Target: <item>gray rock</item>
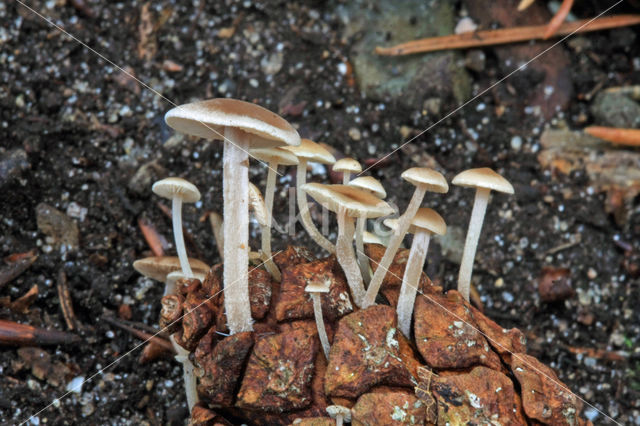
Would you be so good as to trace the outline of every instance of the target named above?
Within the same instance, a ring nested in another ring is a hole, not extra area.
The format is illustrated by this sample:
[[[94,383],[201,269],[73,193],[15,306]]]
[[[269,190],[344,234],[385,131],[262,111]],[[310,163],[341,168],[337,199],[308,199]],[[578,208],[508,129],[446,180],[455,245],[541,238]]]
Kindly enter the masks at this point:
[[[138,170],[137,170],[128,185],[129,190],[138,195],[146,198],[149,196],[151,188],[154,182],[163,178],[167,175],[166,171],[156,160],[143,164]]]
[[[591,107],[591,111],[595,118],[597,124],[607,126],[622,128],[640,128],[640,105],[624,95],[612,93],[600,92],[596,97]]]
[[[26,152],[21,149],[13,149],[0,154],[0,187],[2,186],[13,178],[19,175],[22,171],[27,169],[30,165],[28,161]]]
[[[445,0],[435,0],[420,2],[409,0],[400,0],[392,2],[384,0],[369,1],[355,0],[340,6],[338,10],[345,25],[345,38],[356,38],[350,58],[352,62],[359,89],[368,97],[374,100],[397,100],[408,108],[420,108],[424,99],[430,97],[438,97],[444,100],[446,104],[460,104],[471,96],[470,78],[465,69],[463,60],[458,60],[459,54],[451,52],[413,55],[401,57],[386,57],[375,54],[374,50],[376,46],[387,46],[420,38],[453,33],[454,21],[454,10],[452,2]]]
[[[45,203],[41,203],[36,206],[36,217],[38,229],[50,239],[49,244],[56,246],[64,246],[70,249],[76,249],[79,245],[79,232],[77,224],[65,214],[51,206]]]

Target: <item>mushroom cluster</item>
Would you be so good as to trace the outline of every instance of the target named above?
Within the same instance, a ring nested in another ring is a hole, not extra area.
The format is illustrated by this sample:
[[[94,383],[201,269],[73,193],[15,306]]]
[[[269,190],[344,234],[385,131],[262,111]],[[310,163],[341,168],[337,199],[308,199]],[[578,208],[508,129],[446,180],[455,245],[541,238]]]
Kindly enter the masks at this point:
[[[385,248],[378,236],[368,231],[367,220],[387,217],[397,212],[384,200],[387,194],[381,183],[371,176],[351,177],[362,171],[360,163],[351,157],[338,161],[320,144],[300,137],[293,126],[277,115],[252,103],[229,99],[213,99],[182,105],[172,109],[165,116],[166,123],[179,132],[206,139],[223,141],[223,217],[213,214],[209,216],[224,266],[216,271],[188,257],[182,233],[181,203],[199,201],[200,194],[196,187],[181,178],[167,178],[152,185],[155,193],[172,201],[175,244],[178,259],[158,272],[147,270],[148,260],[139,261],[134,265],[141,273],[166,283],[165,296],[177,295],[176,281],[196,279],[213,299],[212,273],[222,277],[224,312],[216,318],[208,318],[208,330],[224,330],[239,339],[252,330],[256,314],[252,311],[253,289],[250,296],[250,275],[249,214],[252,210],[261,228],[260,265],[263,273],[285,288],[285,260],[276,260],[271,247],[271,239],[278,167],[296,166],[297,203],[302,224],[309,235],[337,264],[346,281],[348,293],[338,293],[348,307],[352,300],[356,310],[365,310],[376,305],[381,287],[407,233],[413,234],[411,249],[405,265],[396,310],[398,328],[406,338],[410,338],[414,306],[432,234],[446,234],[446,222],[436,211],[421,206],[427,192],[446,193],[450,187],[442,173],[423,167],[410,168],[401,177],[414,187],[413,197],[397,219],[388,218],[383,222],[393,231]],[[459,275],[458,290],[468,302],[473,262],[490,190],[513,193],[511,185],[494,171],[485,168],[464,171],[454,178],[453,185],[477,187],[476,195]],[[302,288],[304,297],[312,303],[320,345],[326,359],[330,358],[333,329],[325,327],[326,315],[336,308],[327,306],[333,288],[321,280],[308,280]],[[338,234],[334,243],[313,224],[307,196],[336,215]],[[307,183],[307,167],[310,162],[333,166],[333,171],[343,172],[343,184]],[[249,157],[266,164],[268,168],[264,198],[257,187],[249,182]],[[179,356],[185,367],[185,379],[193,393],[193,366],[180,347]],[[384,254],[374,266],[365,252],[365,244],[384,248]],[[339,422],[349,420],[349,412],[332,408],[332,416]],[[196,399],[190,398],[190,409]]]

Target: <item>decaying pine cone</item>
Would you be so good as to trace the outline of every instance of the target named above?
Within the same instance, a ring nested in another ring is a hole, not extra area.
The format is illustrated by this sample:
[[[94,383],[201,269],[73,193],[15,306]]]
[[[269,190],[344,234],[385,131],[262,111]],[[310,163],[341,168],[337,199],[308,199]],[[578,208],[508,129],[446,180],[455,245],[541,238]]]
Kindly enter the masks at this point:
[[[557,377],[553,371],[526,353],[526,341],[518,329],[505,330],[469,304],[454,290],[444,293],[423,274],[419,285],[423,294],[416,299],[413,334],[409,339],[398,332],[395,308],[408,251],[399,251],[380,292],[389,304],[380,304],[358,311],[351,299],[342,270],[333,257],[315,260],[302,248],[290,247],[273,258],[283,274],[281,283],[272,282],[266,271],[253,272],[250,277],[250,294],[255,331],[225,336],[224,302],[221,290],[222,266],[214,266],[202,285],[189,285],[184,297],[179,308],[164,309],[170,300],[163,301],[163,321],[167,321],[180,308],[185,312],[199,304],[193,315],[187,314],[178,327],[178,343],[192,351],[199,377],[198,391],[201,402],[193,409],[191,422],[195,425],[231,424],[272,425],[335,425],[325,409],[333,404],[351,408],[352,423],[359,425],[386,424],[450,425],[469,424],[519,425],[523,424],[576,425],[590,424],[580,417],[582,403]],[[322,308],[331,348],[329,359],[324,358],[317,334],[311,298],[303,289],[311,282],[318,279],[331,282],[330,291],[322,294]],[[380,261],[385,247],[369,245],[366,252],[375,261]]]

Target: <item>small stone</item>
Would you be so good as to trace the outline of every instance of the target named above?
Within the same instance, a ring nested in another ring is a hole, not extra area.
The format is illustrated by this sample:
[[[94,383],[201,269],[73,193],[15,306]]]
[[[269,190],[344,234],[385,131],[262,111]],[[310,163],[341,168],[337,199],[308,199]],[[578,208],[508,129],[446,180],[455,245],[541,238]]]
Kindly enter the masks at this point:
[[[70,217],[78,219],[82,222],[86,217],[88,210],[87,208],[83,207],[78,204],[74,202],[70,202],[68,206],[66,212],[66,214]]]
[[[22,172],[30,167],[26,152],[22,149],[15,149],[0,153],[0,187],[1,187]]]
[[[138,195],[143,196],[148,196],[150,189],[154,182],[167,176],[166,170],[155,160],[146,163],[139,168],[131,179],[128,186],[129,190]]]
[[[572,283],[570,270],[565,268],[560,268],[544,267],[541,276],[538,281],[538,292],[542,300],[549,303],[560,302],[572,297],[575,293],[572,287]]]
[[[598,274],[596,270],[594,268],[590,267],[587,272],[587,275],[589,279],[594,280],[596,277],[597,279]]]
[[[271,75],[275,74],[281,70],[283,63],[283,52],[276,52],[272,54],[267,56],[264,56],[260,63],[261,69],[266,75]]]
[[[44,234],[51,238],[54,245],[66,247],[73,250],[79,246],[79,232],[77,224],[66,215],[48,204],[41,203],[36,206],[36,218],[38,229]]]
[[[600,92],[596,97],[591,107],[591,112],[595,117],[597,124],[607,126],[622,128],[640,128],[640,104],[625,96],[620,94],[604,92]]]
[[[361,138],[361,132],[357,128],[353,127],[348,130],[348,134],[351,139],[355,141],[359,141]]]
[[[522,138],[519,136],[513,136],[510,142],[511,147],[514,151],[518,151],[521,149],[522,145]]]
[[[457,24],[454,30],[455,34],[460,34],[474,31],[477,29],[477,25],[472,19],[468,17],[463,17],[465,18],[460,19]]]
[[[486,64],[486,56],[483,50],[473,49],[468,51],[465,57],[465,66],[469,69],[476,72],[480,72],[484,71]]]

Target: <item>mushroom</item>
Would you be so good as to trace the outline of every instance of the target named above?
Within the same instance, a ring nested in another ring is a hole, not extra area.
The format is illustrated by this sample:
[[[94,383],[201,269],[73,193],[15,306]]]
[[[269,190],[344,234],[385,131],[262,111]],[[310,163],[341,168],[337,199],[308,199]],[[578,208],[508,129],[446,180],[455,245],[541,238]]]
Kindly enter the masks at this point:
[[[338,405],[328,405],[326,410],[330,417],[336,421],[336,426],[342,426],[344,422],[351,423],[351,410],[346,407]]]
[[[180,260],[181,267],[185,275],[190,278],[194,276],[190,267],[184,241],[181,214],[182,202],[193,203],[199,200],[201,196],[196,186],[181,178],[171,177],[155,182],[152,187],[152,191],[159,196],[172,200],[172,214],[173,230],[177,254]]]
[[[302,189],[325,207],[337,214],[338,224],[338,235],[336,245],[336,256],[345,274],[355,302],[357,306],[361,306],[365,292],[363,280],[353,252],[353,244],[354,224],[353,217],[365,216],[371,218],[389,215],[394,210],[385,202],[363,190],[347,185],[326,185],[315,183],[304,184]]]
[[[409,230],[414,235],[402,282],[399,297],[397,304],[398,324],[399,329],[406,337],[410,338],[411,322],[416,293],[418,289],[420,277],[422,272],[428,249],[431,235],[434,234],[444,235],[446,232],[446,225],[442,217],[435,211],[429,208],[420,208],[411,223]],[[398,223],[398,219],[388,219],[383,222],[390,228],[396,230]]]
[[[330,347],[324,323],[321,302],[321,293],[328,293],[330,289],[330,282],[324,281],[314,280],[305,287],[305,292],[309,292],[313,301],[315,319],[319,336],[326,359],[328,360]]]
[[[216,212],[210,212],[208,217],[214,236],[219,255],[222,261],[224,261],[224,250],[223,227],[224,225],[222,216]]]
[[[225,308],[230,334],[253,330],[248,285],[248,159],[248,149],[300,144],[300,138],[296,130],[285,120],[268,110],[254,104],[232,99],[212,99],[178,106],[170,110],[164,117],[167,124],[180,132],[213,140],[224,139],[223,152],[223,179],[224,255],[225,265],[223,275]]]
[[[175,288],[167,280],[168,275],[173,272],[181,270],[181,265],[178,257],[150,257],[137,260],[133,263],[134,269],[141,274],[149,278],[165,283],[164,296],[175,293]],[[194,275],[199,279],[199,275],[206,275],[210,269],[208,265],[198,259],[189,258],[190,267]]]
[[[325,164],[332,164],[336,161],[333,155],[319,144],[308,139],[302,139],[301,143],[297,146],[283,147],[283,149],[290,151],[298,157],[299,161],[296,172],[296,193],[297,201],[303,225],[309,235],[317,244],[330,253],[334,253],[335,249],[334,245],[318,231],[311,218],[306,195],[301,188],[306,182],[307,162],[315,162]]]
[[[384,245],[384,243],[381,238],[377,235],[371,232],[367,231],[363,232],[363,243],[366,244],[373,244]]]
[[[352,173],[359,173],[362,171],[362,167],[359,162],[352,158],[347,157],[336,161],[332,168],[333,171],[343,173],[343,184],[348,184]]]
[[[262,230],[261,239],[261,245],[263,253],[268,256],[266,262],[266,267],[276,281],[280,282],[280,274],[275,264],[271,258],[271,233],[273,205],[277,169],[279,165],[290,166],[299,164],[298,158],[291,152],[278,148],[264,148],[251,150],[251,154],[256,158],[267,163],[269,168],[268,172],[264,198],[267,212],[267,222],[265,226]]]
[[[281,278],[280,271],[273,261],[271,249],[270,238],[269,212],[261,193],[257,187],[253,184],[249,182],[249,197],[250,207],[253,211],[256,219],[261,227],[261,245],[262,255],[260,256],[265,265],[265,267],[275,280],[280,282]],[[265,234],[269,236],[269,238],[264,238]]]
[[[513,187],[506,179],[489,168],[477,168],[464,171],[455,176],[452,183],[459,186],[476,188],[476,192],[460,267],[458,279],[458,290],[468,302],[469,300],[470,285],[475,255],[480,234],[491,190],[497,191],[509,194],[515,193]]]
[[[411,200],[404,213],[398,220],[398,224],[397,229],[389,241],[388,246],[373,275],[365,296],[362,308],[368,307],[374,304],[375,300],[388,269],[395,256],[412,221],[418,210],[426,192],[446,193],[448,190],[448,185],[443,175],[436,171],[428,168],[410,168],[402,173],[401,177],[411,183],[416,187]]]
[[[370,267],[367,256],[364,251],[364,246],[363,237],[366,230],[366,217],[358,217],[356,221],[356,231],[355,235],[356,243],[356,251],[358,262],[365,284],[367,284],[371,281]],[[348,182],[348,185],[362,189],[381,199],[386,198],[386,192],[384,188],[378,180],[370,176],[364,176],[362,177],[358,177]]]

